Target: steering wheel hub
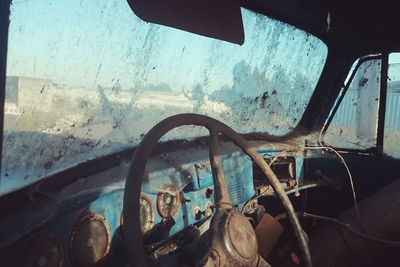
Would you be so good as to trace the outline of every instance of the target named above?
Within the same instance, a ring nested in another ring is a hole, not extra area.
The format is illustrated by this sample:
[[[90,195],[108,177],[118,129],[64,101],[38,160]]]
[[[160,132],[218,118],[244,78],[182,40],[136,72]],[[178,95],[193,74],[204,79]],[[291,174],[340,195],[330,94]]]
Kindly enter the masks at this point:
[[[255,233],[251,225],[247,219],[243,216],[237,213],[233,213],[228,219],[227,230],[231,245],[242,258],[248,259],[256,257],[257,253],[257,243]]]

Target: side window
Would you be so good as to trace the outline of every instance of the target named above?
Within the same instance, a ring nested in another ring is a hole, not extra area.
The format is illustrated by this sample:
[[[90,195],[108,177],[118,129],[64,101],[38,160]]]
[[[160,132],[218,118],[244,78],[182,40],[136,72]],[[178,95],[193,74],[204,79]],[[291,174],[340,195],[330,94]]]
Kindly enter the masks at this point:
[[[400,91],[400,53],[389,53],[388,80],[387,96],[386,105],[385,122],[384,135],[384,153],[393,157],[400,158]]]
[[[380,85],[381,59],[371,59],[361,63],[354,76],[347,91],[326,132],[324,140],[327,145],[340,148],[356,149],[360,150],[372,148],[376,147],[378,110],[379,104]]]

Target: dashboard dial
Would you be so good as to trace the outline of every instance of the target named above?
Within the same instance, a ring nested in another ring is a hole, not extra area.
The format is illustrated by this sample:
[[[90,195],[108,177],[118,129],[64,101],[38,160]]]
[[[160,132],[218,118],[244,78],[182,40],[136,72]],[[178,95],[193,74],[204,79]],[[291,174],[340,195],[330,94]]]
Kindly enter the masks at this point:
[[[100,263],[107,255],[109,251],[111,243],[111,234],[108,222],[107,222],[106,218],[99,214],[94,212],[84,210],[74,226],[70,235],[69,244],[70,251],[69,255],[74,267],[75,266],[94,266]]]
[[[159,192],[157,195],[157,209],[161,217],[167,218],[172,217],[177,213],[180,203],[180,197],[179,190],[173,185],[164,185],[165,191]]]
[[[140,199],[140,224],[142,232],[145,233],[152,229],[154,224],[154,213],[153,206],[150,199],[145,195],[141,194]]]
[[[38,266],[51,267],[61,267],[63,264],[63,252],[61,243],[54,237],[45,235],[41,235],[32,241],[28,246],[25,252],[23,259],[24,262],[22,266],[27,267],[34,267]]]

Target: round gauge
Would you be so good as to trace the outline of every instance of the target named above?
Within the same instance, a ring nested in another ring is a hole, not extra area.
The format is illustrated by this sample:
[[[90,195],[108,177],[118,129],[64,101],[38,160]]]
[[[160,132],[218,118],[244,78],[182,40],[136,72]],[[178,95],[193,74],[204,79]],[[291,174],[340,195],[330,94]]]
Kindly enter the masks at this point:
[[[38,266],[51,267],[59,267],[63,265],[63,255],[62,246],[58,240],[51,236],[44,235],[38,237],[31,242],[28,246],[25,252],[23,267],[34,267]]]
[[[145,233],[152,229],[152,228],[154,224],[154,213],[152,204],[150,199],[145,195],[141,194],[140,199],[140,224],[142,232]]]
[[[178,210],[180,203],[180,196],[179,192],[175,186],[173,185],[166,185],[165,187],[164,185],[165,191],[159,192],[157,196],[157,209],[160,215],[161,216],[165,218],[173,217],[176,213]]]
[[[70,248],[70,256],[74,266],[92,266],[101,262],[107,255],[109,251],[111,243],[111,232],[106,218],[97,213],[85,211],[77,221],[74,226],[71,233],[69,242]]]

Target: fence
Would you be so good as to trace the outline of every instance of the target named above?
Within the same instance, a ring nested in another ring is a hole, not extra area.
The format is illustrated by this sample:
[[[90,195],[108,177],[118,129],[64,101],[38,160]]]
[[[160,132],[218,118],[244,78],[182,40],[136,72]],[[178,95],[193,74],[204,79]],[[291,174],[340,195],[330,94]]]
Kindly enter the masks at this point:
[[[356,125],[357,115],[357,92],[349,91],[343,100],[339,109],[338,109],[332,122],[333,125],[353,126]],[[394,131],[400,131],[400,92],[389,92],[387,95],[386,113],[385,124],[385,128]],[[308,103],[311,94],[307,91],[306,92],[286,94],[281,94],[279,97],[279,102],[283,104],[287,112],[292,112],[292,108],[298,106],[299,103]]]
[[[357,119],[356,115],[357,109],[357,92],[348,92],[348,95],[343,100],[340,107],[337,111],[333,120],[332,119],[332,124],[337,125],[355,125]],[[400,131],[400,93],[388,93],[387,96],[386,113],[385,124],[385,128],[395,131]]]

